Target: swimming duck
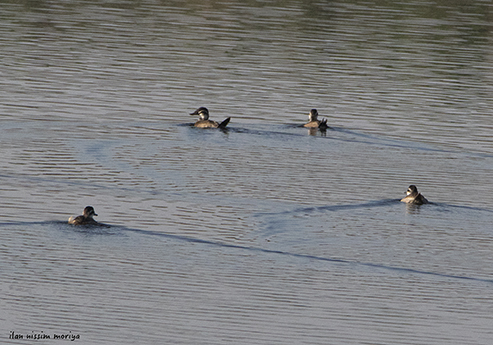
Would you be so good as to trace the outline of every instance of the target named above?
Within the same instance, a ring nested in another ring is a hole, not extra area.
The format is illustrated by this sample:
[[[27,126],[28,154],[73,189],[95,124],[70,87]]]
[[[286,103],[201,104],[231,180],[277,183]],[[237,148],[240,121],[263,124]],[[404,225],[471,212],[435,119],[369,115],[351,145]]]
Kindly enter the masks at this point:
[[[226,118],[223,122],[219,123],[215,121],[209,120],[209,113],[208,109],[204,107],[200,107],[192,113],[189,115],[198,115],[200,119],[196,122],[195,121],[194,127],[203,128],[217,128],[224,129],[227,125],[229,122],[231,118],[230,117]]]
[[[76,216],[71,216],[68,221],[69,224],[76,225],[95,225],[100,224],[95,220],[92,218],[97,215],[93,207],[92,206],[88,206],[84,208],[83,215]]]
[[[318,120],[318,113],[317,109],[311,109],[310,113],[309,114],[309,122],[305,124],[304,123],[304,127],[311,128],[318,128],[322,130],[326,130],[328,128],[327,121],[326,119],[322,120],[323,121]]]
[[[410,185],[407,190],[406,193],[408,195],[399,201],[412,204],[420,205],[428,203],[428,201],[423,195],[419,193],[416,186],[414,185]]]

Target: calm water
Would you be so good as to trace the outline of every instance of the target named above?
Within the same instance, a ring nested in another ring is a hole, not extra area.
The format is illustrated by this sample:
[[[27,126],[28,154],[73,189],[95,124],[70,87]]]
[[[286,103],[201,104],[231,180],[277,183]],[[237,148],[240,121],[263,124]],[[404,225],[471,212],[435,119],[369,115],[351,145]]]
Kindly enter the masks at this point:
[[[333,1],[236,2],[227,0],[174,2],[128,1],[3,1],[0,5],[0,194],[2,211],[0,215],[0,343],[25,344],[27,334],[79,336],[78,344],[488,344],[493,336],[493,186],[493,60],[492,5],[490,1],[423,1],[403,2]],[[213,120],[233,117],[227,131],[195,129],[189,125],[196,119],[187,115],[201,105],[209,108]],[[65,224],[69,216],[81,213],[85,205],[94,205],[100,221],[111,227],[79,228]],[[301,128],[311,108],[316,108],[332,127],[325,134]],[[398,201],[412,183],[433,203],[412,208]],[[8,339],[12,333],[25,336],[23,340]]]

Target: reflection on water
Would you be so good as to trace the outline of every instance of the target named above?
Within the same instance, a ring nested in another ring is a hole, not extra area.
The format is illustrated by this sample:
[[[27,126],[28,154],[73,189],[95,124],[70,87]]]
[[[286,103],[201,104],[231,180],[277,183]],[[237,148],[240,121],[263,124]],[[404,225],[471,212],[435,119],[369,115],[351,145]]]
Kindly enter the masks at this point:
[[[93,2],[13,1],[0,3],[2,63],[0,114],[0,194],[2,201],[0,259],[2,263],[0,322],[3,336],[36,332],[81,334],[78,344],[184,343],[222,344],[236,342],[260,344],[339,343],[419,344],[490,343],[491,307],[491,268],[493,195],[489,181],[492,169],[492,57],[490,2],[320,2],[292,0],[281,3],[251,2]],[[194,129],[189,112],[206,105],[215,121],[231,117],[227,131]],[[99,221],[111,227],[91,228],[69,226],[65,221],[88,205],[96,207]],[[414,184],[432,203],[415,207],[398,202],[408,185]],[[327,132],[302,128],[312,107],[329,120]]]

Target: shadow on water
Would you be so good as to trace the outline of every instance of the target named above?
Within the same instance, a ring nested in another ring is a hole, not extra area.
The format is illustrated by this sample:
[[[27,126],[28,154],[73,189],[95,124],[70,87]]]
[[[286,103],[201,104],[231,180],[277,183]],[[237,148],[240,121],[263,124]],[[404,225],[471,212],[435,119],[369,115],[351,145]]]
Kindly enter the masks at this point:
[[[60,231],[90,235],[102,235],[106,236],[115,235],[121,236],[123,234],[118,231],[123,229],[119,226],[114,226],[107,224],[103,223],[99,223],[96,225],[71,225],[64,221],[60,221],[56,220],[56,221],[25,222],[4,222],[0,223],[0,227],[17,226],[23,226],[28,228],[34,226],[40,226],[53,228]]]
[[[15,226],[30,226],[34,225],[49,226],[55,226],[59,229],[65,231],[69,230],[87,235],[98,235],[103,236],[122,235],[122,232],[127,232],[159,238],[218,247],[235,249],[268,254],[286,256],[294,258],[349,265],[354,266],[366,267],[411,274],[425,275],[443,278],[466,280],[489,283],[493,283],[493,279],[485,279],[473,277],[446,274],[410,268],[397,267],[367,262],[362,262],[346,259],[324,257],[313,255],[261,248],[201,239],[192,237],[140,229],[120,226],[112,226],[105,224],[102,226],[72,226],[64,222],[58,221],[48,221],[46,222],[10,222],[0,223],[0,227]],[[349,207],[355,205],[343,205],[334,207],[324,207],[325,210],[330,210],[341,209],[341,207]],[[391,204],[397,201],[393,199],[380,201],[380,204]],[[371,202],[363,205],[370,205],[377,206],[377,202]],[[483,210],[490,212],[489,210]]]
[[[335,212],[343,210],[378,207],[384,207],[398,203],[401,200],[397,199],[383,199],[364,203],[356,204],[330,205],[317,206],[296,208],[297,209],[283,211],[279,212],[259,213],[255,214],[256,217],[263,216],[281,215],[286,214],[304,213],[327,212]]]
[[[411,149],[420,151],[442,153],[465,153],[472,156],[487,158],[493,158],[492,154],[481,152],[464,152],[456,150],[449,150],[441,148],[437,148],[430,145],[416,142],[394,139],[388,137],[366,133],[340,127],[331,126],[324,130],[306,128],[296,122],[277,126],[270,126],[279,128],[280,130],[255,128],[257,125],[252,125],[252,128],[238,127],[233,125],[221,130],[224,133],[230,133],[245,134],[255,136],[266,136],[271,138],[294,137],[304,137],[308,135],[328,140],[384,147],[406,149]],[[176,126],[188,126],[193,127],[193,123],[184,123]],[[329,134],[338,134],[339,136],[332,136]],[[293,130],[299,130],[299,132],[293,132]]]
[[[484,279],[464,276],[452,275],[409,268],[396,267],[378,264],[354,261],[346,259],[339,259],[323,257],[306,254],[293,253],[284,251],[267,249],[256,247],[246,246],[235,244],[231,244],[220,242],[194,238],[192,237],[157,232],[149,230],[134,229],[130,228],[121,228],[124,230],[146,235],[172,239],[191,243],[195,243],[220,247],[225,248],[230,248],[262,253],[286,256],[303,259],[315,260],[319,261],[367,267],[412,274],[427,275],[445,278],[476,281],[489,283],[493,283],[493,279]]]
[[[334,212],[344,210],[363,209],[367,208],[384,207],[401,204],[400,199],[383,199],[379,200],[356,204],[328,205],[297,208],[280,212],[256,213],[253,217],[273,216],[299,213]],[[493,210],[482,208],[457,205],[453,205],[445,203],[440,203],[430,202],[424,205],[406,204],[402,203],[409,209],[413,209],[417,210],[423,207],[437,207],[437,211],[451,212],[455,210],[463,210],[484,212],[493,213]]]
[[[475,211],[493,213],[493,210],[482,208],[466,206],[459,205],[455,205],[444,203],[439,203],[431,202],[430,205],[434,205],[438,207],[439,207],[439,211],[450,212],[454,211],[455,210],[462,210]]]
[[[353,143],[357,144],[372,145],[384,147],[410,149],[421,151],[443,153],[465,153],[460,151],[437,148],[425,144],[382,137],[343,128],[330,126],[327,130],[323,131],[318,129],[314,131],[308,130],[301,125],[297,124],[287,124],[282,127],[289,129],[299,129],[300,133],[289,132],[277,130],[246,128],[231,126],[226,129],[228,133],[249,134],[247,135],[267,136],[272,138],[277,137],[304,137],[307,135],[318,137],[322,139]],[[481,152],[466,152],[469,155],[486,158],[493,158],[493,155]],[[340,137],[331,136],[331,133],[344,135],[348,137]]]

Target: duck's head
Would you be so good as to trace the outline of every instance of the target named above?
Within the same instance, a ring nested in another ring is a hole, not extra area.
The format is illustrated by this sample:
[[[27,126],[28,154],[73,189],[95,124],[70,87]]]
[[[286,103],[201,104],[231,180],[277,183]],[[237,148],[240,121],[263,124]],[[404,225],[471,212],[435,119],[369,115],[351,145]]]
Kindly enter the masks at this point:
[[[317,121],[318,116],[318,112],[317,109],[311,109],[310,113],[309,114],[309,121]]]
[[[406,193],[406,195],[411,195],[418,194],[418,191],[416,186],[414,185],[410,185],[407,190]]]
[[[209,116],[209,114],[208,109],[204,107],[200,107],[192,113],[189,114],[192,115],[197,115],[199,116],[201,120],[208,120]]]
[[[91,206],[86,206],[83,212],[84,217],[87,218],[91,218],[95,216],[98,216],[95,212],[94,208]]]

